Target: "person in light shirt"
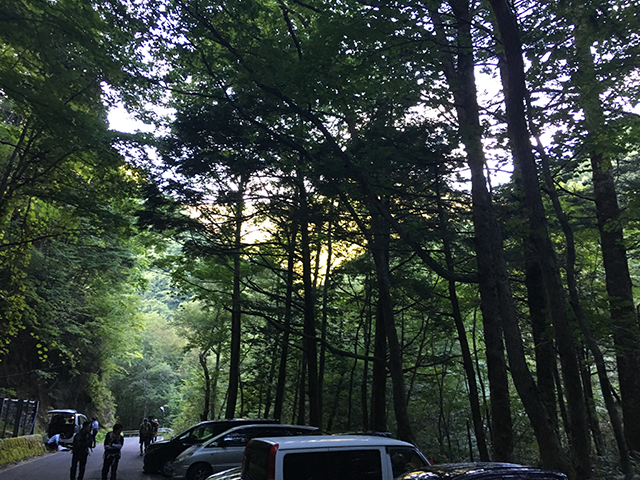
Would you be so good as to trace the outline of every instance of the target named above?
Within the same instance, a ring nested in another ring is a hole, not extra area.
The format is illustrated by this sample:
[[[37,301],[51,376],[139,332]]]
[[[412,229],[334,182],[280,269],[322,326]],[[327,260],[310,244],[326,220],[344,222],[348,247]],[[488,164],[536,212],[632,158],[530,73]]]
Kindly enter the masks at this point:
[[[122,448],[124,443],[124,438],[121,433],[124,427],[118,423],[114,425],[113,430],[107,434],[104,444],[104,459],[102,471],[102,480],[107,480],[107,475],[111,468],[111,473],[110,480],[116,480],[117,470]]]

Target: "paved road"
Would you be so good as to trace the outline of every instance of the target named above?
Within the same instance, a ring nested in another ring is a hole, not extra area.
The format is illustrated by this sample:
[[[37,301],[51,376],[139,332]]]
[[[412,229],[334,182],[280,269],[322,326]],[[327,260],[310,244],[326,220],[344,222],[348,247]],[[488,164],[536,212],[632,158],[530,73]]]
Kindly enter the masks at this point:
[[[71,456],[71,451],[59,451],[0,470],[0,480],[68,480],[70,476]],[[143,457],[139,455],[139,439],[135,437],[125,439],[118,470],[117,480],[165,480],[161,475],[146,474],[142,472],[142,465]],[[84,480],[100,480],[103,457],[103,447],[100,443],[89,456],[87,463]]]

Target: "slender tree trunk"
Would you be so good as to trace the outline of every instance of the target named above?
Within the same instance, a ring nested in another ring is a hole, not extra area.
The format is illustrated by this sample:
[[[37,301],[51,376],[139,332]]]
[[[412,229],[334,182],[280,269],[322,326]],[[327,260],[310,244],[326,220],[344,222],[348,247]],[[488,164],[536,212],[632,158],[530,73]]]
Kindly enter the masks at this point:
[[[303,353],[301,361],[301,365],[299,387],[298,403],[297,416],[297,425],[306,425],[306,396],[307,360],[307,356]]]
[[[582,382],[584,386],[589,424],[592,434],[597,455],[601,456],[605,454],[605,446],[596,409],[596,404],[593,391],[591,379],[591,369],[584,355],[582,348],[579,352],[581,356],[581,366]]]
[[[328,315],[328,301],[329,295],[332,258],[332,224],[330,221],[327,226],[327,255],[323,288],[322,303],[321,341],[318,378],[319,390],[320,399],[322,400],[322,393],[324,389],[324,377],[326,357],[326,346]],[[322,410],[323,402],[320,400],[320,407],[319,417],[323,419]],[[316,263],[320,263],[319,257]],[[319,239],[319,244],[321,244]]]
[[[363,326],[364,348],[366,357],[370,355],[372,334],[372,322],[373,324],[371,301],[371,288],[369,275],[366,275],[364,284],[365,286],[365,297],[360,314],[361,322]],[[369,407],[368,409],[369,401],[368,386],[369,382],[368,378],[369,372],[369,362],[368,358],[363,361],[362,374],[361,396],[362,424],[364,430],[368,430],[373,427],[372,418],[370,420]],[[375,388],[376,379],[374,369],[372,381],[372,395]],[[373,417],[373,410],[370,416]],[[373,409],[373,399],[371,403]]]
[[[490,459],[486,442],[483,422],[481,412],[475,372],[467,338],[466,330],[460,309],[456,288],[456,283],[453,279],[448,281],[450,299],[452,306],[452,312],[458,335],[458,339],[460,346],[463,359],[463,366],[466,374],[468,387],[468,396],[470,404],[474,428],[474,432],[480,457],[480,461],[489,461]],[[442,202],[442,195],[440,191],[439,177],[436,181],[436,194],[438,201],[438,207],[441,231],[447,267],[450,271],[454,271],[454,265],[447,226],[448,220]]]
[[[295,259],[296,241],[298,230],[298,224],[293,222],[289,234],[288,246],[287,269],[286,292],[284,314],[284,330],[282,335],[278,379],[274,404],[274,419],[281,419],[282,415],[283,403],[286,386],[286,367],[289,351],[289,334],[292,312],[292,303]]]
[[[381,313],[384,323],[389,350],[389,367],[393,388],[393,400],[397,426],[397,438],[416,444],[416,440],[410,422],[408,413],[404,375],[402,364],[402,353],[396,329],[390,290],[389,263],[389,227],[377,211],[372,215],[373,229],[373,245],[371,246],[375,264],[378,283],[379,302]]]
[[[379,297],[376,308],[375,326],[374,335],[374,356],[372,372],[371,413],[371,420],[370,429],[377,431],[386,431],[386,391],[387,387],[386,383],[387,371],[386,373],[387,344],[385,327],[382,309],[382,299]]]
[[[228,393],[227,406],[225,414],[227,418],[234,418],[235,414],[238,392],[240,372],[239,368],[240,362],[241,328],[241,318],[240,263],[242,251],[242,228],[244,217],[244,193],[246,184],[246,180],[242,179],[238,188],[237,197],[237,201],[235,207],[235,223],[234,242],[233,265],[233,290],[232,297],[231,330],[230,363]]]
[[[312,280],[312,272],[310,242],[309,233],[307,196],[303,179],[299,178],[298,185],[302,207],[300,227],[301,235],[302,269],[304,293],[304,327],[303,348],[305,356],[308,375],[309,405],[309,423],[313,426],[321,427],[321,403],[318,379],[318,356],[316,338],[315,315],[315,295]]]
[[[268,379],[264,383],[266,390],[265,397],[264,412],[262,417],[266,419],[269,418],[271,408],[272,398],[272,390],[274,379],[279,357],[278,353],[279,353],[280,346],[278,342],[274,342],[273,347],[273,351],[271,357],[271,362]]]
[[[207,360],[209,355],[209,350],[207,349],[206,351],[200,352],[198,356],[199,362],[202,368],[205,383],[204,388],[204,404],[203,411],[200,416],[201,421],[205,421],[208,420],[209,408],[210,402],[211,384],[211,380],[209,372]]]
[[[217,404],[218,382],[220,369],[221,351],[221,347],[219,344],[215,352],[215,372],[213,377],[213,381],[211,391],[211,395],[210,418],[213,419],[217,418],[218,413],[216,408]]]
[[[575,10],[578,15],[577,26],[574,30],[576,49],[577,68],[575,79],[580,95],[580,104],[585,116],[585,121],[589,135],[586,141],[590,154],[597,220],[606,279],[606,285],[609,301],[613,338],[616,348],[616,355],[621,396],[625,438],[629,448],[640,452],[640,358],[640,330],[635,309],[625,245],[623,239],[623,229],[612,170],[612,157],[609,153],[609,147],[601,140],[605,134],[606,124],[599,96],[603,93],[603,86],[597,77],[592,54],[590,50],[589,25],[591,12],[585,4],[579,4]]]
[[[555,384],[555,373],[557,369],[556,351],[552,338],[551,326],[545,314],[545,296],[539,287],[542,283],[542,275],[538,264],[532,261],[531,246],[526,238],[524,242],[525,260],[525,285],[527,289],[527,299],[534,343],[536,364],[536,373],[537,383],[541,398],[549,414],[554,430],[558,431],[558,423]]]

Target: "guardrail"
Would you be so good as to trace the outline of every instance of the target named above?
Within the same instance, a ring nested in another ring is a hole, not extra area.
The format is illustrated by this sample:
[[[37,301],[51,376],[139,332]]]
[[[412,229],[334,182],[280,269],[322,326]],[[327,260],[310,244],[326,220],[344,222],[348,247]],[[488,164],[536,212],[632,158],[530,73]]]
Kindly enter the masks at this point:
[[[163,434],[162,436],[173,436],[173,429],[169,428],[165,428],[163,427],[158,429],[158,435]],[[126,430],[128,431],[123,431],[122,434],[125,437],[138,437],[139,435],[139,430]]]

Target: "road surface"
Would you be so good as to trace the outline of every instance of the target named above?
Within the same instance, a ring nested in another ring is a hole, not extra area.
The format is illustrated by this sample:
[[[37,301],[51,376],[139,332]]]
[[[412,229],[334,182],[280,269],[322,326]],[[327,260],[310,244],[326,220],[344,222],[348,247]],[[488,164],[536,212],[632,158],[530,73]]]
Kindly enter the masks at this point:
[[[0,469],[0,480],[70,480],[71,451],[58,451],[12,466]],[[165,480],[160,474],[147,474],[142,472],[143,458],[139,453],[139,440],[136,436],[125,440],[117,473],[117,480]],[[100,480],[103,461],[103,445],[99,444],[88,457],[84,480]]]

